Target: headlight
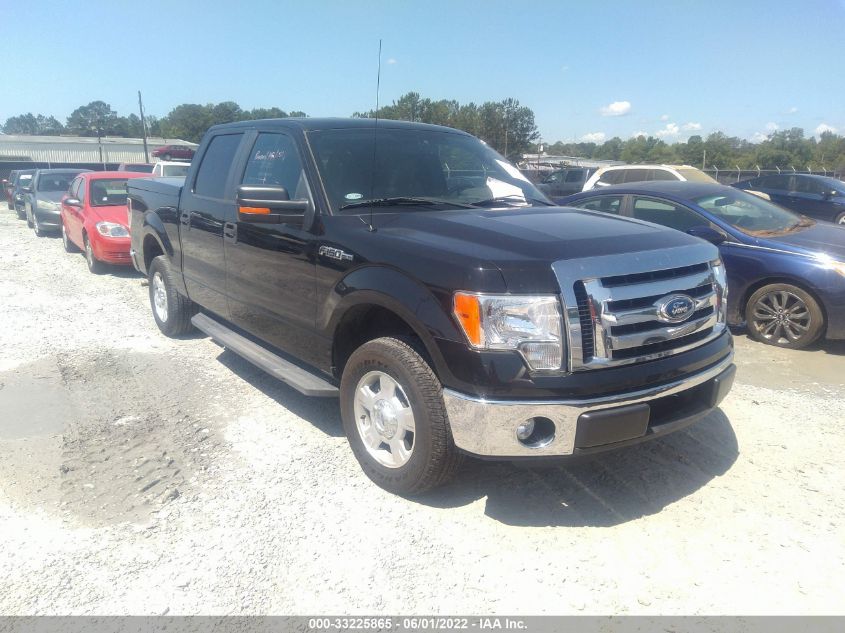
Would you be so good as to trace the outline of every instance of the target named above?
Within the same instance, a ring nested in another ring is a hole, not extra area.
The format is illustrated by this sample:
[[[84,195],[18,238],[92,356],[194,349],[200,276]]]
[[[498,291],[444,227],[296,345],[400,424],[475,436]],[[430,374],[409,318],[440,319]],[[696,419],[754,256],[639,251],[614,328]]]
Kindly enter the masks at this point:
[[[125,237],[129,236],[128,230],[122,225],[110,222],[100,222],[95,225],[101,235],[109,237]]]
[[[454,313],[471,346],[477,349],[496,350],[516,350],[521,353],[532,370],[556,370],[562,367],[563,355],[559,301],[556,296],[483,295],[458,292],[454,297]]]
[[[719,259],[711,262],[711,267],[716,281],[717,289],[717,316],[720,323],[726,323],[728,290],[728,285],[725,267],[722,261]]]

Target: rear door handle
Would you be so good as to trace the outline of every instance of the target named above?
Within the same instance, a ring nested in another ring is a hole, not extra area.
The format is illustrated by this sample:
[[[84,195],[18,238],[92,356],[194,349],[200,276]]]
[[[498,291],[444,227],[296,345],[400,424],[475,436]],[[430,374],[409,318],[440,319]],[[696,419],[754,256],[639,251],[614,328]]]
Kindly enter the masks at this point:
[[[224,229],[223,233],[226,240],[233,242],[237,242],[237,226],[235,223],[227,222],[224,225]]]

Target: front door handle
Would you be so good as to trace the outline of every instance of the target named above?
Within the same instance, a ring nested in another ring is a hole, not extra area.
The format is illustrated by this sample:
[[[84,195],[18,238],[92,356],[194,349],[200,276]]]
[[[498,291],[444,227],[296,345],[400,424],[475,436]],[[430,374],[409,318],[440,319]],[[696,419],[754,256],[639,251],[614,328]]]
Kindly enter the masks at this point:
[[[191,216],[190,212],[184,211],[183,211],[180,216],[180,220],[182,224],[187,226],[190,225],[190,220]]]
[[[224,225],[224,229],[223,233],[226,240],[233,242],[237,242],[237,226],[235,223],[227,222]]]

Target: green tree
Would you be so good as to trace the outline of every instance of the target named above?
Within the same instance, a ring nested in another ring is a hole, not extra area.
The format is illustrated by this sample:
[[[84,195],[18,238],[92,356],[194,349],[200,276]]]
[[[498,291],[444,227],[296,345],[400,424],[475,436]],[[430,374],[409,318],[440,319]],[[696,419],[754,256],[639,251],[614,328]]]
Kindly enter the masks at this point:
[[[81,106],[72,112],[67,120],[66,129],[69,133],[80,136],[96,136],[99,130],[102,135],[118,135],[122,130],[117,114],[110,105],[102,101],[93,101],[87,105]]]
[[[61,123],[52,116],[46,116],[41,114],[35,115],[28,113],[8,118],[2,128],[3,132],[7,134],[34,135],[57,135],[62,133],[64,129]]]

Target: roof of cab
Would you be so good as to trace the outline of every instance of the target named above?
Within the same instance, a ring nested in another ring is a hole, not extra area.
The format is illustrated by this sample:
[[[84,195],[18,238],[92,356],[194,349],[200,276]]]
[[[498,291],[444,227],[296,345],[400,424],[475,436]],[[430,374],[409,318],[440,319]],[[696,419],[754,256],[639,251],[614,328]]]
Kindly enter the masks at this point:
[[[211,130],[245,128],[249,129],[258,127],[265,128],[293,128],[308,132],[313,131],[332,129],[371,129],[375,127],[391,129],[426,130],[452,133],[470,136],[466,132],[453,128],[430,124],[386,119],[364,118],[325,118],[291,117],[278,119],[263,119],[221,124],[212,127]]]

